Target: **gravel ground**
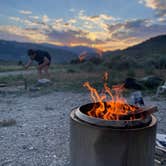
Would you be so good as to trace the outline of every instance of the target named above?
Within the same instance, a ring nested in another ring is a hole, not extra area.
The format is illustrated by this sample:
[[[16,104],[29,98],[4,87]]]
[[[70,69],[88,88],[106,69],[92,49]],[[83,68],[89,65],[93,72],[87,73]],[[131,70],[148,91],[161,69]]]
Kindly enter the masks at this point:
[[[22,95],[20,96],[12,94],[10,95],[0,95],[0,121],[6,119],[12,119],[16,120],[16,125],[5,127],[0,127],[0,166],[69,166],[69,114],[72,109],[76,107],[85,103],[89,102],[89,97],[85,94],[65,92],[53,92],[55,93],[38,96]],[[146,97],[145,101],[147,105],[158,105],[160,112],[156,114],[159,120],[158,131],[160,133],[166,133],[166,117],[165,119],[166,111],[165,113],[166,104],[165,100],[161,99],[157,101],[153,101],[150,97]]]

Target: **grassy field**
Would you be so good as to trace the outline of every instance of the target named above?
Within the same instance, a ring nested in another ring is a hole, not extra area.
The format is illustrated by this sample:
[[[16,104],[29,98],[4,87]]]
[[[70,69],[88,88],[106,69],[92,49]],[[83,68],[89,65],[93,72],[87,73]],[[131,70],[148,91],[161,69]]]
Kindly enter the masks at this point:
[[[0,65],[0,72],[14,71],[18,70],[22,70],[24,69],[20,66],[14,65]]]
[[[106,71],[109,73],[109,86],[113,85],[118,84],[125,80],[128,77],[134,77],[138,79],[148,75],[146,71],[142,69],[136,70],[123,70],[119,71],[107,68],[107,67],[103,65],[85,64],[71,64],[69,65],[52,65],[51,68],[51,78],[54,84],[50,87],[48,87],[52,90],[59,91],[78,91],[83,92],[88,91],[83,86],[83,82],[89,81],[92,85],[98,89],[101,89],[103,84],[103,76]],[[36,74],[32,72],[32,74],[26,75],[20,74],[22,73],[21,71],[19,75],[13,75],[0,77],[0,82],[6,82],[8,86],[24,85],[25,81],[26,81],[29,87],[33,86],[36,82],[37,80],[37,76]],[[166,80],[166,70],[158,71],[160,70],[154,70],[153,73],[151,72],[150,74],[154,74]],[[20,71],[20,67],[16,66],[1,66],[1,70],[4,71],[14,71],[19,69]],[[34,67],[31,68],[34,69]]]
[[[0,65],[0,72],[8,72],[13,71],[24,70],[23,66],[19,65]],[[34,65],[32,68],[31,66],[31,69],[35,69]]]

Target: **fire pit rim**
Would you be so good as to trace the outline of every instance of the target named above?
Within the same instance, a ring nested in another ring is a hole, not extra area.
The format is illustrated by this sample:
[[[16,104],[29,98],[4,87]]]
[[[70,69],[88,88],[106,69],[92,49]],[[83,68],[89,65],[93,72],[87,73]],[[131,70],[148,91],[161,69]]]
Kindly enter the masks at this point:
[[[143,119],[127,120],[105,120],[100,118],[92,117],[89,116],[82,112],[80,109],[84,106],[91,104],[93,104],[94,103],[89,103],[87,104],[86,104],[80,107],[78,107],[74,109],[73,110],[76,118],[84,122],[88,123],[92,125],[107,127],[118,128],[142,128],[147,126],[151,123],[153,118],[154,118],[153,115],[148,115]]]
[[[75,114],[75,113],[77,109],[73,109],[71,113],[70,112],[70,117],[72,121],[76,121],[85,126],[87,126],[98,129],[99,128],[105,130],[110,129],[122,132],[122,131],[126,132],[124,131],[131,131],[129,130],[134,131],[132,130],[137,131],[137,130],[140,131],[140,129],[145,129],[151,126],[152,126],[157,123],[157,119],[154,115],[150,115],[151,119],[152,119],[151,122],[152,123],[148,123],[150,124],[145,126],[139,127],[134,127],[130,128],[120,127],[110,126],[112,125],[108,126],[108,125],[95,124],[79,119]]]

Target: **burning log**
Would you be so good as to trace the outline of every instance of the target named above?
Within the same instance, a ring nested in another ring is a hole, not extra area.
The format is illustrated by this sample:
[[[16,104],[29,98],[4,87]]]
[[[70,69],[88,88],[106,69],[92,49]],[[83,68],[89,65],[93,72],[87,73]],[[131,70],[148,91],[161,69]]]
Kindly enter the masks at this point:
[[[111,116],[113,119],[110,119],[110,120],[116,119],[117,116],[118,118],[118,120],[128,120],[137,119],[141,118],[140,119],[158,111],[157,107],[155,106],[148,107],[144,107],[129,106],[125,104],[124,104],[123,108],[126,108],[130,109],[132,107],[136,111],[132,111],[128,110],[130,111],[124,113],[123,110],[118,114],[116,113],[112,113]],[[105,119],[104,116],[108,111],[109,113],[109,104],[106,102],[104,102],[104,104],[105,110],[102,112],[97,116],[96,115],[96,109],[98,109],[99,108],[101,103],[94,103],[94,105],[87,113],[87,115],[92,116],[98,118],[100,118]],[[107,119],[108,121],[109,119]]]
[[[153,106],[149,107],[142,107],[140,108],[136,107],[139,108],[135,110],[137,111],[131,112],[130,112],[126,115],[120,115],[120,117],[119,118],[123,120],[124,119],[131,119],[145,117],[148,115],[149,115],[158,111],[157,107],[156,106]]]

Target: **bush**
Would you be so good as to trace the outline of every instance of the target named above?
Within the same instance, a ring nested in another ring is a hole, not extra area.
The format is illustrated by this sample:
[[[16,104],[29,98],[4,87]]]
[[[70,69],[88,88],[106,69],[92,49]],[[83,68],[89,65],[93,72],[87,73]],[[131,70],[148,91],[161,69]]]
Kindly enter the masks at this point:
[[[164,58],[164,56],[160,58],[159,61],[159,66],[160,64],[159,68],[162,69],[166,69],[166,55]]]
[[[153,75],[154,73],[154,69],[156,69],[152,66],[148,66],[144,68],[144,71],[146,75]]]
[[[77,64],[84,63],[86,60],[85,59],[81,61],[78,59],[74,59],[70,61],[70,64]]]
[[[70,73],[74,73],[77,72],[73,69],[68,69],[67,72]]]
[[[98,65],[102,63],[104,61],[100,58],[96,57],[93,57],[89,59],[90,62],[96,65]]]
[[[130,77],[135,77],[136,75],[135,71],[133,70],[135,69],[130,68],[127,73],[127,76]]]

